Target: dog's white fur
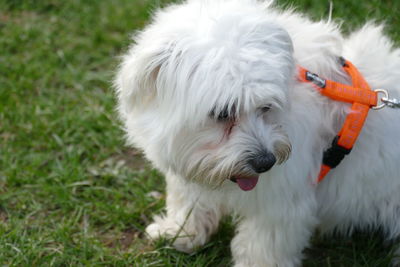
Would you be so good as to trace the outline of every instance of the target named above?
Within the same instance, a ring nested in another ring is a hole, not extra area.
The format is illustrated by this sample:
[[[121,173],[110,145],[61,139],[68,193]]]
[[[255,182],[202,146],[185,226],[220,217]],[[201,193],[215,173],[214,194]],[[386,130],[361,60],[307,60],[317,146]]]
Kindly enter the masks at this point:
[[[340,129],[349,106],[323,97],[311,85],[298,82],[296,78],[296,64],[300,65],[326,78],[341,82],[350,82],[337,60],[337,56],[343,56],[357,66],[372,88],[386,88],[393,97],[400,97],[400,52],[382,32],[382,27],[368,24],[349,36],[343,37],[337,24],[330,21],[313,22],[301,15],[291,11],[281,12],[273,8],[271,4],[250,0],[193,0],[158,11],[150,25],[134,37],[135,43],[124,57],[116,81],[120,116],[124,122],[128,140],[133,145],[143,150],[147,158],[167,176],[167,210],[165,215],[155,217],[154,222],[146,228],[151,238],[162,236],[177,237],[174,244],[177,249],[188,252],[206,243],[212,233],[216,231],[220,218],[226,214],[235,214],[239,219],[236,234],[231,244],[235,266],[296,266],[301,264],[302,252],[316,228],[326,233],[335,230],[348,234],[355,228],[367,229],[381,227],[389,240],[400,236],[400,111],[388,109],[372,111],[352,152],[319,184],[315,184],[324,151]],[[245,158],[263,147],[273,152],[281,163],[262,174],[256,188],[246,193],[228,179],[233,175],[254,173],[246,164]],[[216,116],[227,106],[230,115],[236,115],[236,124],[217,120]],[[262,108],[265,104],[272,108],[263,114]]]

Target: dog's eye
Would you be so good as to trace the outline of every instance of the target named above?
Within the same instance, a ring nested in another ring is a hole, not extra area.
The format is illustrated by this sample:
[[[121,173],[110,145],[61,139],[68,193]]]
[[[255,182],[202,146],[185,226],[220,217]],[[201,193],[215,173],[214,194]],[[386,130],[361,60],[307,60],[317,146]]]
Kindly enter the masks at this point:
[[[235,119],[235,110],[233,106],[231,109],[228,109],[228,107],[226,107],[217,114],[217,117],[215,114],[215,109],[212,110],[210,114],[210,117],[215,119],[215,117],[218,122],[223,122],[234,121]]]
[[[261,107],[260,106],[260,110],[262,113],[266,113],[271,109],[271,105],[266,105]]]
[[[227,109],[225,109],[219,113],[217,119],[217,121],[222,122],[229,121],[231,119],[230,116],[230,115]]]

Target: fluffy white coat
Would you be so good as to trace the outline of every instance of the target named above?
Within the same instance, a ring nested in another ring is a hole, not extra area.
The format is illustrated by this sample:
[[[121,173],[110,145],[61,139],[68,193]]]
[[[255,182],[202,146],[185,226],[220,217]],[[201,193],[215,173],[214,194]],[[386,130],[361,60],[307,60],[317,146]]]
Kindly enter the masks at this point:
[[[342,56],[355,64],[372,88],[385,88],[394,97],[400,98],[400,50],[393,48],[392,42],[382,33],[383,28],[370,23],[345,38],[341,33],[338,25],[330,21],[313,22],[302,15],[289,11],[278,11],[269,3],[247,0],[221,0],[207,1],[193,0],[157,11],[152,23],[133,37],[135,42],[124,57],[116,79],[119,113],[124,123],[129,143],[143,150],[147,158],[165,174],[167,182],[167,201],[166,214],[155,217],[154,222],[147,227],[147,232],[152,239],[164,235],[171,237],[179,236],[174,244],[177,249],[188,252],[206,243],[212,233],[216,231],[221,217],[226,214],[234,214],[239,218],[236,233],[231,245],[235,266],[301,266],[302,252],[316,228],[326,233],[335,230],[348,234],[356,228],[367,229],[381,227],[389,240],[400,236],[400,111],[387,108],[379,111],[371,111],[360,136],[350,155],[318,185],[316,180],[324,151],[340,129],[349,106],[323,97],[309,84],[298,82],[296,66],[300,65],[325,78],[349,84],[349,79],[338,63],[337,57]],[[228,179],[235,173],[254,174],[244,159],[261,147],[273,152],[280,162],[267,172],[261,174],[255,189],[244,191]],[[225,107],[234,118],[234,123],[230,125],[215,118]],[[264,113],[261,108],[267,105],[269,110]]]

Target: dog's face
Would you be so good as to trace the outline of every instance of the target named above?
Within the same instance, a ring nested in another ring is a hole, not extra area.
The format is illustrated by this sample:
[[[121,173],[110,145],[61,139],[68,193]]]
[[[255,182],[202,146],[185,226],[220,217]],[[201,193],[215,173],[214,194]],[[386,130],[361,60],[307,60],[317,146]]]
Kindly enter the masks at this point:
[[[287,33],[281,28],[275,25],[272,18],[265,18],[262,10],[254,10],[254,17],[243,16],[241,10],[231,10],[228,16],[218,16],[218,6],[206,10],[213,10],[212,14],[204,11],[197,1],[185,5],[175,6],[157,14],[153,23],[137,37],[136,43],[125,57],[116,82],[119,98],[119,111],[125,123],[129,141],[145,151],[146,156],[165,172],[172,172],[201,183],[216,186],[228,179],[236,181],[242,190],[251,190],[256,184],[260,173],[266,172],[276,164],[282,163],[289,157],[291,146],[285,131],[285,112],[289,107],[289,89],[294,79],[294,64],[291,41]]]

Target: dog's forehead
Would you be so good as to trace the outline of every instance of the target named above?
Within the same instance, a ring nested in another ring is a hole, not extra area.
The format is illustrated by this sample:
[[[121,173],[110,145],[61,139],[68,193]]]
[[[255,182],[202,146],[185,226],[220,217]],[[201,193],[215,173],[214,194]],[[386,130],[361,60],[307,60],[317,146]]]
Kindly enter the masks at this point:
[[[292,46],[290,38],[286,31],[274,23],[273,18],[266,18],[263,12],[252,7],[245,14],[240,10],[229,12],[225,10],[216,11],[217,7],[213,8],[207,8],[207,12],[199,10],[190,5],[179,11],[180,16],[174,13],[164,14],[166,17],[161,16],[156,24],[157,36],[162,36],[168,45],[163,41],[162,64],[158,72],[158,79],[157,84],[159,100],[167,111],[172,105],[175,113],[183,114],[189,119],[200,116],[205,117],[212,110],[222,110],[227,107],[234,106],[239,110],[244,112],[251,111],[256,107],[264,104],[275,103],[279,106],[285,103],[289,83],[293,78],[294,63],[292,56]],[[177,23],[178,17],[184,17],[186,22]]]
[[[188,84],[184,89],[190,99],[189,103],[196,103],[210,110],[214,109],[221,110],[227,107],[235,106],[238,111],[250,111],[259,106],[272,103],[282,107],[286,100],[289,83],[292,79],[293,70],[290,59],[283,56],[272,56],[268,52],[264,53],[258,51],[258,56],[254,56],[255,51],[241,51],[240,47],[236,52],[225,51],[231,48],[219,47],[218,49],[214,48],[205,51],[202,59],[200,55],[198,62],[194,63],[193,58],[189,56],[181,59],[184,61],[188,61],[188,65],[195,64],[190,75],[186,76],[187,80],[181,81]]]
[[[198,46],[193,49],[189,47],[170,63],[174,71],[168,74],[169,84],[175,87],[172,93],[168,89],[168,94],[173,93],[172,100],[176,102],[175,107],[180,106],[185,103],[184,111],[189,118],[200,116],[205,117],[213,110],[220,111],[228,107],[235,107],[237,113],[242,112],[253,112],[255,108],[268,104],[273,104],[277,106],[282,106],[286,103],[289,83],[292,78],[293,71],[290,58],[285,58],[285,54],[278,56],[260,52],[256,57],[254,51],[240,51],[240,47],[236,52],[228,51],[233,48],[224,46],[216,47],[205,47],[199,51]],[[166,103],[171,104],[170,100]]]

